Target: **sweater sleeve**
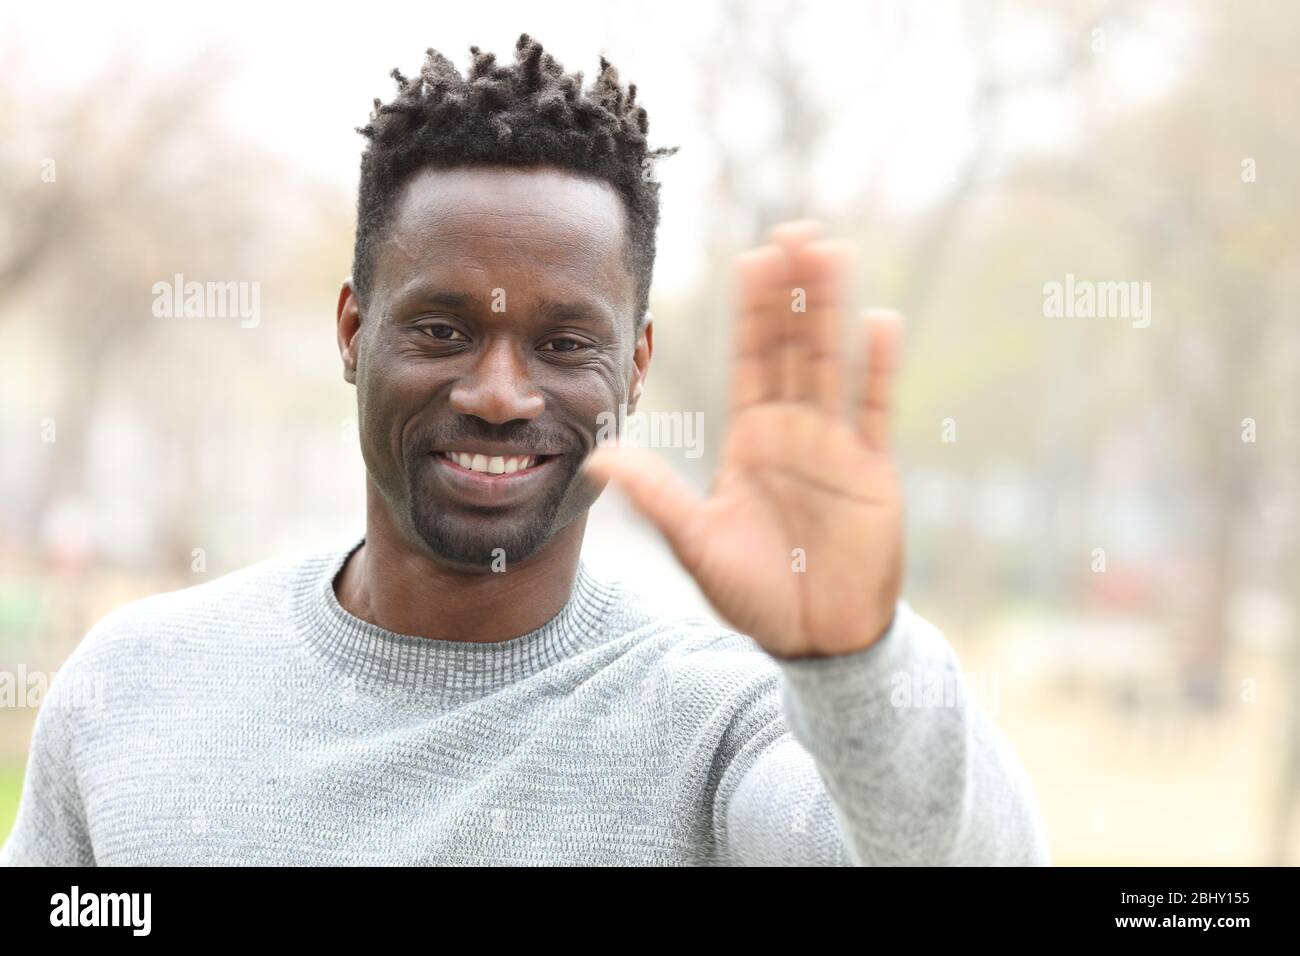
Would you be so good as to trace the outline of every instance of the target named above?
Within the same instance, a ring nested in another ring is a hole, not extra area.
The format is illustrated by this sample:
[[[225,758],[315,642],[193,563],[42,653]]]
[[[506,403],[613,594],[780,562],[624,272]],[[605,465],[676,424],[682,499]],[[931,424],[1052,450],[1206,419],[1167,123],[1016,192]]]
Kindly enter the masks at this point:
[[[72,757],[72,738],[74,710],[63,692],[67,679],[64,670],[57,673],[37,714],[18,811],[13,830],[0,852],[0,866],[93,866],[95,862]]]
[[[1021,763],[960,674],[954,650],[936,629],[900,601],[894,620],[884,637],[861,651],[832,657],[777,660],[781,673],[781,718],[757,734],[725,771],[715,805],[715,834],[724,862],[743,865],[1044,865],[1049,862],[1046,832],[1033,790]]]

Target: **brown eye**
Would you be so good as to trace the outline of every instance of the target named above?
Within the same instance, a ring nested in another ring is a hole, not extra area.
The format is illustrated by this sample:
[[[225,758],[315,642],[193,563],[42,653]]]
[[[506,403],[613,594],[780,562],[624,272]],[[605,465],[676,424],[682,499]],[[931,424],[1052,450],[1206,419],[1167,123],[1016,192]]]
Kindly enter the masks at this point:
[[[446,324],[436,324],[438,325],[425,326],[423,330],[433,338],[444,341],[456,341],[467,340],[466,336],[458,330]]]
[[[571,352],[576,351],[584,347],[585,343],[573,338],[565,337],[553,339],[543,345],[542,349],[560,352]]]

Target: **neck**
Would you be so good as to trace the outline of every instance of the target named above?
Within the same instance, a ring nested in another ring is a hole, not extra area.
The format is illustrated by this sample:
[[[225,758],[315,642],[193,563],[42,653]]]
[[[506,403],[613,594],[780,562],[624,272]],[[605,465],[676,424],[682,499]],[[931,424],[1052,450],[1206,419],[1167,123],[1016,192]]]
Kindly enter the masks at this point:
[[[340,605],[355,616],[397,634],[480,643],[505,641],[532,632],[556,616],[569,599],[576,575],[586,520],[585,513],[556,534],[537,554],[511,565],[506,573],[474,572],[447,567],[407,541],[391,519],[380,495],[368,486],[366,539],[340,571],[334,586]]]

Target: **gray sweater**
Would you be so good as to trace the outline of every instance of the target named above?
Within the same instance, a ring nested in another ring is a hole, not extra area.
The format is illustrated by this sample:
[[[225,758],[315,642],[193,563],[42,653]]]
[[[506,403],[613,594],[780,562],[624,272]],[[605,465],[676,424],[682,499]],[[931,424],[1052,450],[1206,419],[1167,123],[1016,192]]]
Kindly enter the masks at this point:
[[[2,864],[149,865],[375,865],[1046,864],[1047,840],[1036,800],[1021,764],[959,672],[952,648],[902,601],[889,633],[868,649],[839,657],[780,661],[752,640],[701,618],[666,618],[622,586],[600,579],[582,562],[570,600],[556,617],[532,633],[499,643],[479,644],[397,635],[357,618],[340,607],[331,582],[357,541],[331,551],[259,564],[198,586],[133,602],[98,621],[59,671],[38,713],[16,827],[0,854]]]

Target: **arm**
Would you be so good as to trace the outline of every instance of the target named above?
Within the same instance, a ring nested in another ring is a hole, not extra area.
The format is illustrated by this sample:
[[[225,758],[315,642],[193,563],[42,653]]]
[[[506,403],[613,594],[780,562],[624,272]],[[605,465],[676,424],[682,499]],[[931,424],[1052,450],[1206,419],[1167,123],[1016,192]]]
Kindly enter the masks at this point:
[[[902,604],[886,636],[864,650],[834,657],[779,660],[783,676],[782,709],[789,732],[769,738],[750,758],[733,762],[719,787],[714,833],[724,862],[743,865],[1045,865],[1048,861],[1047,841],[1037,803],[1022,766],[961,677],[954,652],[938,631]],[[932,699],[911,694],[916,685],[950,691]]]
[[[0,852],[0,866],[91,866],[95,863],[72,757],[73,711],[61,692],[66,669],[57,674],[37,715],[18,813],[13,830]]]
[[[775,228],[767,245],[738,258],[730,420],[711,493],[703,498],[658,457],[642,449],[598,447],[585,463],[593,479],[616,481],[659,530],[723,621],[758,644],[775,661],[765,694],[742,708],[744,730],[725,742],[716,756],[724,774],[714,804],[714,837],[744,860],[837,862],[841,844],[850,863],[1044,862],[1045,841],[1022,767],[976,701],[941,707],[896,707],[890,683],[898,672],[935,670],[962,689],[951,647],[900,602],[904,562],[902,485],[892,447],[893,400],[901,350],[901,316],[875,309],[863,318],[863,356],[852,360],[842,341],[847,315],[849,249],[822,241],[816,224],[798,223]],[[812,841],[792,839],[788,814],[805,806]]]

